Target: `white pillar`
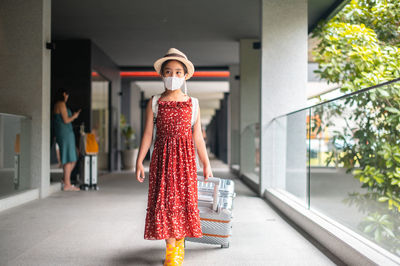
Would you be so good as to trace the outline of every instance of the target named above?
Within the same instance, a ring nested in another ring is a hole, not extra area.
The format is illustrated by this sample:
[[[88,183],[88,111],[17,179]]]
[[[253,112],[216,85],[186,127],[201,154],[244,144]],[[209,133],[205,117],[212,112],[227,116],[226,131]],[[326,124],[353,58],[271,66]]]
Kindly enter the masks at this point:
[[[4,118],[0,115],[0,169],[3,168],[4,162],[4,121],[3,123]]]
[[[259,112],[260,108],[260,57],[261,59],[260,49],[254,49],[253,44],[260,41],[256,39],[242,39],[240,42],[240,174],[250,178],[255,184],[259,183],[259,175],[255,173],[257,150],[257,140],[255,139],[256,131],[256,125],[260,120]]]
[[[306,103],[307,59],[307,0],[262,0],[262,7],[261,69],[262,69],[260,106],[261,122],[261,175],[260,196],[269,187],[279,185],[287,186],[288,179],[283,175],[287,174],[287,166],[296,167],[305,166],[306,161],[305,150],[306,141],[305,130],[305,116],[303,121],[298,121],[298,126],[304,130],[304,134],[300,132],[294,136],[291,132],[287,131],[290,121],[282,121],[279,125],[280,132],[274,132],[273,118],[304,107]],[[295,144],[300,147],[300,158],[293,159],[291,155],[286,153],[288,147]],[[282,130],[291,136],[282,135]],[[286,181],[280,184],[274,180]],[[304,174],[301,178],[305,178]]]
[[[240,141],[240,130],[239,126],[240,118],[240,96],[239,69],[239,65],[231,65],[229,68],[230,73],[229,84],[230,95],[229,98],[229,115],[228,119],[230,134],[228,146],[228,162],[231,167],[235,166],[239,166]]]
[[[140,88],[136,83],[132,82],[131,81],[130,87],[131,91],[130,96],[130,113],[131,111],[130,118],[130,122],[135,132],[137,145],[140,145],[141,137],[141,108],[140,104],[141,100],[141,92]]]
[[[28,180],[31,187],[40,189],[40,196],[45,197],[49,194],[50,174],[50,70],[50,51],[46,49],[46,42],[50,42],[51,24],[51,0],[30,0],[26,1],[18,0],[1,0],[0,5],[0,107],[0,112],[17,114],[32,117],[30,140],[24,143],[29,143],[28,156],[31,164],[27,164],[30,169],[20,169],[25,173],[29,173]],[[21,147],[22,151],[27,147]]]

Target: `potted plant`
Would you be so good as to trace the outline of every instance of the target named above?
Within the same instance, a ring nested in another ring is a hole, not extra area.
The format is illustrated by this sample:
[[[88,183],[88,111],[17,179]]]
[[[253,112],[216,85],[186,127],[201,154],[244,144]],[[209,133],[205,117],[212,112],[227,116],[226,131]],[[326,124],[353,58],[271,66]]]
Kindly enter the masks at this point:
[[[120,121],[120,123],[121,133],[124,139],[124,148],[122,152],[123,166],[124,170],[132,170],[135,168],[136,160],[138,153],[138,149],[135,140],[136,139],[135,132],[132,128],[127,122],[124,115],[121,114]]]

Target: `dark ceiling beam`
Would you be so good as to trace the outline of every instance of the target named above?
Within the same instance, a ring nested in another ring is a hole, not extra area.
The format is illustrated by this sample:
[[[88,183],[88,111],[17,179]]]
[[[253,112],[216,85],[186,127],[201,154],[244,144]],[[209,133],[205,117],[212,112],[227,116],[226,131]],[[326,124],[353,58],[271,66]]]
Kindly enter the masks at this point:
[[[308,32],[311,33],[317,26],[320,21],[328,21],[332,18],[339,12],[344,8],[344,6],[348,4],[351,0],[336,0],[334,4],[329,7],[326,11],[322,13],[316,21],[316,22],[310,25],[308,29]]]

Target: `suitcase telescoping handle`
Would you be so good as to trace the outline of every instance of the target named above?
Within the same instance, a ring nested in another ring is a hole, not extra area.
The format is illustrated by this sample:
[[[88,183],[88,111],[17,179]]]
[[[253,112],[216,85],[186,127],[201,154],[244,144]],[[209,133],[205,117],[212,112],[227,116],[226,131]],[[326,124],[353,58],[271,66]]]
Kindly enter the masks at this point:
[[[198,176],[198,181],[207,182],[211,182],[215,184],[214,186],[213,197],[213,210],[216,211],[217,211],[218,207],[218,192],[220,184],[220,178],[210,177],[205,180],[203,176]]]

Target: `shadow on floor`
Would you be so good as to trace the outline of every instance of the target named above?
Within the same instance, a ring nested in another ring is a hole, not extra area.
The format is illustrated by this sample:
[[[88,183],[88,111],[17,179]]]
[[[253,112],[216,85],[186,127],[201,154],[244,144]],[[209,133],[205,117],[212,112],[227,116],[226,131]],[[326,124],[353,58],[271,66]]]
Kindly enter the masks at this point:
[[[155,248],[142,248],[140,249],[136,249],[120,253],[118,257],[114,257],[111,262],[112,265],[163,265],[165,256],[165,249]],[[197,258],[220,252],[222,247],[214,245],[207,245],[195,243],[189,243],[190,248],[186,247],[185,250],[185,256],[187,262],[189,260],[193,262]],[[223,251],[227,250],[222,250]]]
[[[139,249],[135,249],[130,251],[122,252],[119,256],[112,259],[112,264],[123,265],[162,265],[164,262],[164,257],[165,250],[161,250],[160,248],[143,248]]]

